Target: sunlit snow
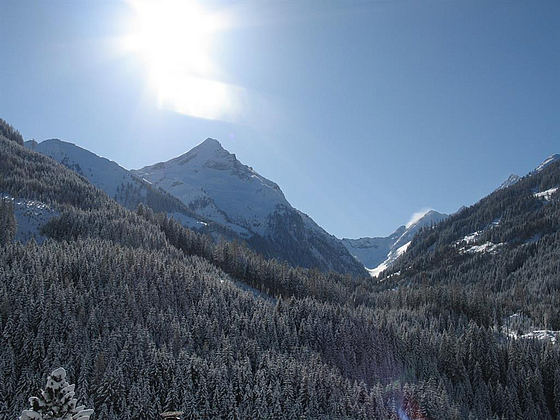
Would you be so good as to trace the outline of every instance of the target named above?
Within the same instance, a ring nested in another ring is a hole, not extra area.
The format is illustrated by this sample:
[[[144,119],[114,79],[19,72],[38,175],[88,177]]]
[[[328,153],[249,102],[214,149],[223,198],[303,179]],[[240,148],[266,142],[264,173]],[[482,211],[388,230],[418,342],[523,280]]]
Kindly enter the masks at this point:
[[[557,192],[558,188],[559,187],[554,187],[545,191],[534,193],[533,195],[535,198],[542,199],[549,201],[551,200],[553,195]]]

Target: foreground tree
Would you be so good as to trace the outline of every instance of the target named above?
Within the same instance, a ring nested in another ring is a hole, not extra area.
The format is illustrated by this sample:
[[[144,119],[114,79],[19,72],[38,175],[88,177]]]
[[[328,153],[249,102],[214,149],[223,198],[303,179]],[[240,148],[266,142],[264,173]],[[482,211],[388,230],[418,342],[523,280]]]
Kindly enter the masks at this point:
[[[51,373],[48,378],[45,390],[41,392],[40,397],[30,397],[31,410],[23,410],[20,420],[88,420],[94,410],[90,409],[85,409],[85,406],[77,406],[77,399],[74,398],[75,392],[75,384],[70,385],[66,380],[66,371],[62,368],[58,368]]]

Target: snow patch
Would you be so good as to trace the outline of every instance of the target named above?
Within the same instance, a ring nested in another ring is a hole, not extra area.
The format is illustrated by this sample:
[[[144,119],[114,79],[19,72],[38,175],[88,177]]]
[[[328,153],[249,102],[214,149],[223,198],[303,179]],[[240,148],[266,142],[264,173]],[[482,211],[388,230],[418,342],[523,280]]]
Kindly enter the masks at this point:
[[[460,240],[455,243],[465,242],[467,244],[473,243],[482,235],[483,231],[478,231],[468,235],[467,235]]]
[[[552,343],[556,343],[560,338],[560,331],[549,330],[545,329],[538,329],[531,318],[521,313],[516,313],[504,319],[504,325],[502,328],[502,333],[509,338],[515,340],[525,339],[546,340],[550,341]]]
[[[366,269],[372,277],[377,277],[382,272],[394,264],[394,263],[400,256],[404,254],[410,245],[411,241],[410,241],[395,250],[390,252],[386,260],[384,261],[376,267],[372,269]]]
[[[521,333],[511,330],[505,329],[505,334],[510,338],[516,340],[524,339],[547,340],[554,344],[560,339],[560,331],[546,330],[536,330],[526,333],[519,334]]]
[[[499,247],[503,246],[503,244],[495,244],[491,242],[487,242],[485,243],[480,245],[476,245],[469,247],[462,248],[459,252],[462,253],[467,253],[471,254],[478,253],[495,253]]]
[[[534,193],[533,196],[538,199],[541,199],[547,201],[551,201],[553,195],[557,192],[558,188],[559,187],[554,187],[545,191]]]
[[[461,246],[459,249],[459,253],[463,254],[466,253],[481,253],[485,252],[492,253],[496,252],[499,247],[504,244],[495,244],[491,242],[487,242],[483,244],[474,245],[480,238],[483,233],[498,226],[501,222],[501,218],[496,218],[485,228],[483,230],[477,231],[465,236],[454,243],[455,246]]]
[[[0,196],[14,202],[14,213],[17,224],[17,228],[15,240],[24,243],[33,238],[39,244],[43,243],[46,237],[41,234],[41,228],[51,219],[59,215],[59,213],[51,208],[45,203],[28,199],[15,199],[7,194],[0,194]]]

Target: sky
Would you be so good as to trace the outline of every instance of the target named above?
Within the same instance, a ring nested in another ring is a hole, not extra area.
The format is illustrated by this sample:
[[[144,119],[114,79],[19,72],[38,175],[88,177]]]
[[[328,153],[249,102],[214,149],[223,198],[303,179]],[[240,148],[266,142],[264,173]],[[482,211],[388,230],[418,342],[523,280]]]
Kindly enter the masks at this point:
[[[0,0],[0,116],[19,130],[26,139],[58,138],[74,143],[132,170],[181,155],[208,137],[216,138],[241,161],[280,185],[289,202],[337,237],[385,236],[409,221],[413,214],[428,209],[450,213],[474,203],[500,185],[512,173],[525,175],[551,154],[560,153],[560,1],[445,0],[297,1],[220,0],[147,3],[140,1],[34,1]]]

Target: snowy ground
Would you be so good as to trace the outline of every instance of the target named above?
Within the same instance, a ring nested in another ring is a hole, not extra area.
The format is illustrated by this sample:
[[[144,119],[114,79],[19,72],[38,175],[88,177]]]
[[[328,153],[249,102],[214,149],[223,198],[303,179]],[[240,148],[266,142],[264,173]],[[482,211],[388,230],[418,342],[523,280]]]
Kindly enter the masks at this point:
[[[482,244],[476,244],[476,243],[482,235],[485,232],[496,227],[501,223],[499,218],[493,221],[486,227],[483,230],[477,231],[465,236],[461,239],[455,242],[455,246],[459,246],[459,253],[463,254],[467,253],[471,254],[480,253],[496,253],[500,246],[505,245],[500,243],[496,244],[491,242],[487,242]]]
[[[553,195],[557,192],[558,188],[559,187],[555,187],[545,191],[539,192],[534,193],[533,196],[536,198],[541,199],[547,201],[551,201]]]
[[[16,241],[20,241],[24,243],[33,238],[40,244],[47,238],[40,234],[40,229],[52,218],[60,214],[44,203],[37,201],[25,199],[15,199],[5,194],[0,194],[1,196],[6,197],[14,202],[15,217],[17,222]]]
[[[560,338],[560,331],[556,331],[543,329],[536,329],[536,327],[530,318],[519,313],[516,313],[504,319],[504,325],[502,328],[502,333],[511,339],[517,340],[521,339],[523,340],[528,339],[547,340],[554,344],[557,343]]]
[[[382,272],[394,264],[394,263],[401,255],[405,253],[411,242],[410,241],[393,251],[391,251],[386,260],[374,269],[367,269],[369,273],[372,277],[376,277]]]
[[[479,245],[475,245],[468,247],[463,248],[458,252],[463,253],[467,253],[471,254],[480,253],[495,253],[499,247],[503,245],[504,244],[498,243],[500,244],[495,244],[491,242],[487,242]]]

